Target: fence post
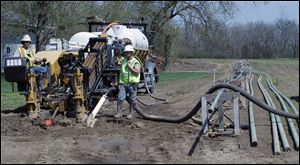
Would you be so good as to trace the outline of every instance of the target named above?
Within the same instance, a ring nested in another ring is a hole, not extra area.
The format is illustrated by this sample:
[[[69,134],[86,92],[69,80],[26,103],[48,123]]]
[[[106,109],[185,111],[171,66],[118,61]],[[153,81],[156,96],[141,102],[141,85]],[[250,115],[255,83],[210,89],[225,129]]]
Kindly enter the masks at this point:
[[[214,67],[213,72],[214,76],[213,77],[213,82],[215,85],[215,69]]]

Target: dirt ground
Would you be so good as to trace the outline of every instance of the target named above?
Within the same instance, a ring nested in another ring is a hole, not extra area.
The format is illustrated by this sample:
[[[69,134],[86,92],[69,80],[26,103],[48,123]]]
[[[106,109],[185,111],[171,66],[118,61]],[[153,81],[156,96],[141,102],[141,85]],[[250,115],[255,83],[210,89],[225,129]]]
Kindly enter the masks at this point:
[[[254,147],[250,146],[249,130],[241,130],[240,136],[220,136],[213,138],[205,136],[201,139],[192,156],[188,156],[187,154],[201,126],[195,123],[190,120],[179,124],[152,121],[142,119],[136,112],[133,119],[129,120],[125,118],[115,119],[116,107],[115,103],[108,102],[97,116],[97,121],[94,128],[87,128],[79,123],[75,123],[74,119],[68,119],[70,124],[60,125],[54,125],[50,127],[44,128],[35,125],[22,116],[23,106],[16,110],[1,112],[1,163],[118,163],[219,163],[223,164],[234,163],[299,163],[299,152],[294,149],[292,139],[284,119],[283,121],[290,144],[292,148],[290,152],[283,152],[279,155],[273,155],[271,129],[270,124],[269,113],[254,105],[255,113],[256,126],[258,138],[258,146]],[[179,83],[171,83],[162,87],[157,84],[155,96],[169,99],[169,104],[163,104],[148,107],[140,106],[146,113],[164,116],[181,116],[190,111],[196,104],[200,100],[200,96],[204,94],[212,84],[211,79],[182,81]],[[221,79],[230,76],[231,65],[224,65],[208,64],[204,67],[199,62],[195,64],[194,60],[182,61],[190,64],[185,66],[185,70],[200,71],[207,71],[217,67],[219,71],[223,73]],[[248,113],[246,109],[241,106],[241,124],[248,124]],[[149,96],[140,96],[140,100],[145,100],[149,103],[153,101]],[[255,92],[258,97],[262,98],[254,81]],[[175,65],[171,66],[172,70],[181,70]],[[57,118],[62,118],[61,114]]]

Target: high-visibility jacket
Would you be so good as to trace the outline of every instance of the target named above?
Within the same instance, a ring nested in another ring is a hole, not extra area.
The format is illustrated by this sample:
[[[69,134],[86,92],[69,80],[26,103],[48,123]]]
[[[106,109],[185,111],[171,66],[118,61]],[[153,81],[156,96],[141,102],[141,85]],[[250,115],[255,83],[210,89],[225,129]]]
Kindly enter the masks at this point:
[[[138,83],[140,80],[140,73],[137,74],[132,72],[129,68],[128,65],[128,60],[125,58],[124,58],[121,63],[120,75],[119,82],[121,84]],[[130,60],[130,64],[131,62],[133,67],[136,63],[137,64],[141,65],[137,59],[135,58],[134,58]]]
[[[34,49],[29,48],[29,54],[28,51],[27,52],[22,46],[22,48],[18,48],[18,51],[21,57],[24,58],[28,58],[29,60],[29,64],[30,66],[34,66],[35,65],[33,61],[34,61],[35,58],[34,57],[35,52]]]

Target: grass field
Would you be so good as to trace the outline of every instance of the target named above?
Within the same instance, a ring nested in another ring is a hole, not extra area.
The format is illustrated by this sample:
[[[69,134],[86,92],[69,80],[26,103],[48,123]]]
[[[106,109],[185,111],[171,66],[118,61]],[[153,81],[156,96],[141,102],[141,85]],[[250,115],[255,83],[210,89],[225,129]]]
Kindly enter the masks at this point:
[[[11,83],[6,81],[3,74],[1,74],[1,110],[8,110],[15,109],[21,106],[25,105],[25,97],[21,95],[20,96],[18,92],[12,92],[12,87]],[[17,86],[15,83],[15,91],[17,91]]]
[[[201,59],[202,62],[212,63],[213,65],[213,63],[224,64],[231,64],[236,60],[234,59],[214,59],[204,58],[206,59]]]
[[[272,78],[274,82],[278,81],[280,86],[281,84],[283,88],[285,88],[289,86],[283,84],[289,84],[295,87],[299,87],[299,60],[298,58],[296,59],[267,59],[253,60],[249,60],[252,65],[253,65],[255,69],[266,72],[271,75]]]

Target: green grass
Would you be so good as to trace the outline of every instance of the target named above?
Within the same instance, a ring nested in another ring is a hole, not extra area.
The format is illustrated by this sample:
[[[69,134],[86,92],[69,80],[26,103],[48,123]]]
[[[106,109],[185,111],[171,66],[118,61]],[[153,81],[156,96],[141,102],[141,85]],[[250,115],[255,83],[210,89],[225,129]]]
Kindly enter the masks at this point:
[[[204,72],[162,72],[161,71],[160,76],[159,84],[163,85],[171,83],[183,81],[190,80],[196,80],[208,78],[213,76],[212,75]]]
[[[199,59],[203,62],[211,63],[226,64],[231,64],[235,62],[237,60],[235,59],[214,59],[204,58]]]
[[[290,58],[277,58],[275,59],[252,59],[248,61],[258,64],[256,65],[298,65],[299,67],[299,58],[292,59]]]
[[[287,59],[281,58],[279,59],[265,59],[253,60],[249,60],[249,62],[253,65],[255,69],[269,73],[272,77],[273,79],[277,77],[279,77],[282,79],[289,81],[294,81],[298,79],[299,79],[299,59]]]
[[[275,86],[281,91],[289,97],[294,96],[299,96],[299,60],[298,58],[294,59],[280,58],[276,58],[278,59],[255,59],[249,60],[249,61],[257,71],[264,71],[270,75]],[[292,101],[299,110],[299,103],[293,100]],[[275,96],[274,99],[276,100]]]
[[[11,83],[6,81],[3,74],[1,74],[1,111],[4,110],[12,110],[24,105],[25,105],[25,97],[21,95],[17,92],[17,86],[15,82],[15,92],[12,92],[12,87]]]

